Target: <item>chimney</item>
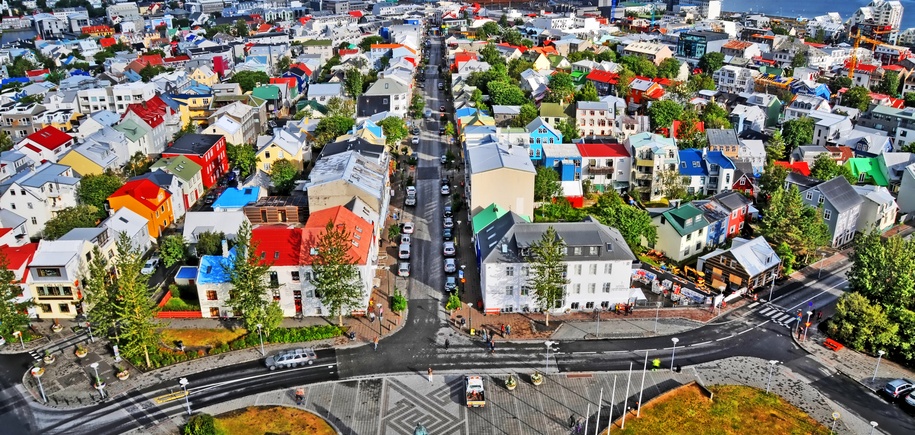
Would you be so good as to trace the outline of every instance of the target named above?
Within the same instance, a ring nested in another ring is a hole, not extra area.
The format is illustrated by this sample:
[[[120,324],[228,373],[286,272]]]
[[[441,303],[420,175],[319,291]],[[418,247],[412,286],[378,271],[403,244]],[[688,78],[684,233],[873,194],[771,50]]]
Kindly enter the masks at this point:
[[[222,252],[222,256],[224,257],[228,257],[229,253],[229,249],[227,240],[226,239],[222,239],[221,244]]]

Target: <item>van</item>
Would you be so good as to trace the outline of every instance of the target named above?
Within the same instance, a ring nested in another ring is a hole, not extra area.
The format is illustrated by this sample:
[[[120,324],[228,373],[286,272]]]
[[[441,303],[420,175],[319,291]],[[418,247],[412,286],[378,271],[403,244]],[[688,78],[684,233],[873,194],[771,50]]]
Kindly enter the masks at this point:
[[[405,260],[410,258],[411,248],[410,249],[410,244],[404,243],[402,243],[399,248],[399,253],[398,255],[399,259]]]

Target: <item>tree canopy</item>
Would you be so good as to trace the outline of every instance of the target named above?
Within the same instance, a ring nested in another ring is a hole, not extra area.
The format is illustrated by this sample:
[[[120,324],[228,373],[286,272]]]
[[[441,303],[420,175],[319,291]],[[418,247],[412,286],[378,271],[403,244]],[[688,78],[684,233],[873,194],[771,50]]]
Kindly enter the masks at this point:
[[[841,99],[842,106],[845,106],[855,108],[862,111],[867,110],[871,100],[870,95],[870,91],[866,88],[862,86],[855,86],[846,90]]]
[[[633,55],[627,55],[620,58],[619,62],[636,75],[651,78],[658,76],[658,67],[651,61],[645,58]]]
[[[16,331],[23,332],[29,327],[28,309],[32,304],[31,299],[27,300],[19,297],[22,292],[15,272],[9,268],[9,262],[3,251],[0,251],[0,337],[5,338],[8,344],[14,340],[12,333]]]
[[[878,83],[875,90],[876,92],[889,95],[893,97],[898,97],[899,93],[900,83],[899,73],[896,71],[886,71],[882,79]]]
[[[62,210],[55,216],[47,221],[42,232],[42,239],[54,240],[58,239],[74,228],[92,228],[96,226],[99,221],[99,209],[94,206],[85,204],[81,204],[74,207],[69,207]]]
[[[325,231],[315,240],[309,242],[316,252],[313,256],[312,261],[313,272],[311,282],[315,287],[315,292],[332,315],[337,316],[339,325],[343,326],[343,315],[345,311],[351,310],[359,306],[365,296],[362,286],[359,280],[359,273],[354,260],[349,253],[353,242],[353,234],[343,225],[338,227],[331,221],[326,224]]]
[[[234,74],[228,81],[233,83],[237,83],[241,87],[243,92],[247,92],[251,91],[256,87],[258,83],[263,84],[268,84],[270,78],[265,72],[259,71],[241,71]]]
[[[813,118],[809,117],[802,117],[786,121],[782,128],[782,135],[787,145],[792,149],[798,146],[804,145],[812,143],[813,138],[814,122]]]
[[[719,52],[708,52],[699,59],[698,66],[702,71],[704,73],[710,75],[724,66],[724,55]]]
[[[815,159],[811,169],[811,177],[815,178],[822,181],[827,181],[839,176],[843,176],[848,180],[850,184],[854,185],[857,181],[853,175],[849,167],[843,165],[839,165],[828,153],[820,153]]]
[[[656,130],[660,128],[671,128],[673,121],[679,119],[684,109],[682,105],[672,100],[660,100],[652,103],[648,109],[648,114],[651,124],[652,129]]]
[[[256,171],[256,166],[259,160],[255,148],[247,144],[227,144],[226,149],[227,157],[233,168],[238,168],[240,173],[239,176],[243,180]]]
[[[658,77],[661,77],[671,79],[675,79],[679,75],[681,66],[681,62],[674,57],[670,57],[665,59],[658,65],[657,70]]]
[[[81,179],[77,194],[80,204],[91,206],[95,208],[96,212],[94,217],[100,219],[105,217],[105,205],[108,197],[124,185],[124,181],[120,176],[110,173],[84,175]]]
[[[354,125],[355,121],[353,118],[340,115],[322,118],[319,122],[315,129],[315,139],[312,144],[316,148],[321,148],[328,143],[334,141],[337,137],[347,133]]]
[[[383,132],[386,138],[386,143],[389,145],[395,145],[399,143],[408,136],[409,132],[403,119],[399,117],[389,116],[378,122],[378,125],[382,127]]]
[[[562,194],[562,190],[558,172],[551,167],[539,166],[536,169],[534,189],[535,200],[542,201],[546,201],[554,197]]]
[[[257,330],[257,324],[261,326],[266,335],[278,326],[282,316],[278,318],[275,313],[279,308],[277,303],[267,299],[268,289],[273,288],[279,282],[268,282],[268,273],[273,259],[265,260],[256,255],[258,246],[257,242],[253,240],[251,226],[247,221],[243,221],[237,232],[235,240],[236,255],[223,264],[232,286],[231,295],[228,301],[234,315],[243,317],[245,328],[250,331]]]
[[[563,298],[564,288],[567,281],[564,275],[562,262],[564,258],[565,244],[551,225],[543,234],[540,240],[533,243],[530,249],[531,253],[531,267],[533,271],[529,284],[533,291],[533,295],[540,308],[546,315],[546,324],[549,325],[549,312],[557,306]]]
[[[699,116],[700,120],[704,122],[706,129],[731,129],[731,124],[728,118],[729,114],[726,110],[716,103],[712,102],[708,102],[703,108]]]
[[[295,187],[295,182],[299,177],[299,171],[296,165],[291,161],[287,159],[279,159],[272,164],[270,174],[271,181],[278,194],[283,195],[289,195]]]
[[[770,243],[777,245],[783,242],[788,244],[795,252],[806,257],[813,253],[819,248],[829,245],[831,238],[827,224],[822,217],[823,213],[822,209],[816,209],[804,203],[797,186],[793,185],[786,191],[782,185],[773,191],[763,214],[763,218],[759,226],[759,231]]]

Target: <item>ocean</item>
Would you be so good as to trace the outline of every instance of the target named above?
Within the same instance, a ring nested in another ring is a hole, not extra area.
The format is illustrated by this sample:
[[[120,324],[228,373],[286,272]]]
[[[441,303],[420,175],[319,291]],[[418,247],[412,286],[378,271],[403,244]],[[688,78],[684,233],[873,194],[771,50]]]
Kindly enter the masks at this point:
[[[764,1],[754,0],[722,0],[722,11],[760,13],[771,15],[782,16],[795,18],[801,16],[809,19],[819,15],[823,15],[829,12],[838,12],[844,21],[848,19],[855,10],[870,3],[870,0],[805,0],[801,1],[793,0],[768,0]],[[903,30],[907,28],[915,27],[915,0],[900,0],[904,7],[904,11],[901,26]]]

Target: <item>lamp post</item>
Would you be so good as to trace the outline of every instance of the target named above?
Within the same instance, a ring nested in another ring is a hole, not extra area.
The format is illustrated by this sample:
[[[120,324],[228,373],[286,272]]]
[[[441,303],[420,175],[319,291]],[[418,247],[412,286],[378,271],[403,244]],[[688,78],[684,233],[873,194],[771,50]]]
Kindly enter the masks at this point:
[[[597,307],[594,311],[597,318],[597,325],[596,338],[599,339],[600,333],[600,320],[601,308]]]
[[[676,346],[679,340],[679,339],[675,337],[671,338],[671,339],[673,343],[672,355],[671,364],[671,369],[673,372],[674,368],[674,364],[675,356]]]
[[[21,331],[15,331],[14,330],[13,335],[19,338],[23,351],[25,348],[23,335]]]
[[[662,305],[662,302],[660,301],[656,303],[656,320],[654,328],[654,333],[657,334],[658,321],[659,317],[659,310]]]
[[[879,424],[875,421],[871,421],[870,424],[872,427],[871,431],[868,433],[872,435],[877,427],[878,425]]]
[[[549,359],[549,353],[553,345],[558,344],[558,342],[554,341],[549,341],[549,340],[544,342],[544,343],[546,347],[546,360],[545,369],[544,373],[548,373]]]
[[[831,432],[829,433],[833,433],[835,432],[834,429],[837,421],[840,417],[840,416],[839,412],[835,411],[832,414],[833,422],[831,426]]]
[[[822,261],[824,261],[827,254],[824,252],[820,254],[822,258],[821,263],[818,269],[818,280],[820,279],[822,271],[823,271],[823,266]]]
[[[38,384],[41,396],[44,403],[47,403],[48,401],[42,384],[40,378],[44,373],[43,369],[39,367],[33,367],[30,371],[33,376],[36,380]]]
[[[770,367],[766,386],[766,394],[768,394],[770,390],[770,385],[772,376],[774,369],[774,367],[780,362],[776,360],[770,360],[769,363]]]
[[[770,287],[770,291],[768,301],[771,305],[774,288],[778,274],[778,272],[781,268],[781,265],[772,272],[773,274],[772,281]]]
[[[188,399],[189,394],[187,390],[187,386],[189,382],[187,378],[179,378],[179,383],[182,387],[185,393],[186,404],[188,415],[191,415],[191,410],[189,402],[189,397]]]
[[[259,323],[256,326],[258,330],[259,335],[261,352],[262,356],[265,356],[264,344],[263,342],[262,333],[262,329],[263,325]]]
[[[807,312],[807,320],[805,324],[804,330],[803,341],[806,341],[807,332],[809,328],[810,324],[810,319],[813,313],[813,311],[812,310]]]
[[[879,351],[878,352],[878,357],[875,368],[874,373],[872,377],[872,382],[874,381],[879,368],[880,361],[882,357],[885,353],[885,351],[881,350]]]
[[[100,395],[103,400],[105,398],[103,389],[104,387],[104,383],[102,383],[98,373],[98,369],[99,363],[95,362],[91,364],[90,363],[90,367],[94,369],[95,377],[95,382],[94,384],[95,388],[99,390]]]
[[[462,288],[461,293],[463,294],[466,290],[466,275],[465,268],[466,270],[466,265],[462,265],[460,266],[461,272],[461,286]]]

